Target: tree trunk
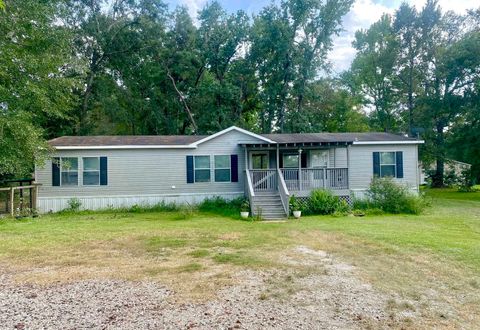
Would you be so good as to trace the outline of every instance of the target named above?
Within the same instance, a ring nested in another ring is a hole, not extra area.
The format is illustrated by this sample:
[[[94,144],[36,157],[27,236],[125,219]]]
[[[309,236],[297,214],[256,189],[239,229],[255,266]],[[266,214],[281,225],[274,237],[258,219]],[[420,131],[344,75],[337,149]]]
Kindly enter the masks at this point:
[[[193,116],[193,114],[188,105],[185,98],[181,92],[179,90],[176,85],[176,83],[173,77],[168,69],[167,70],[167,75],[170,79],[174,88],[177,93],[180,100],[183,105],[186,112],[190,120],[192,127],[193,125],[193,130],[195,135],[198,134],[198,127],[195,120]]]
[[[413,106],[414,108],[413,101],[413,70],[414,60],[412,57],[410,60],[409,76],[408,97],[408,103],[409,123],[409,136],[412,137],[413,135]]]
[[[79,116],[79,121],[76,134],[82,134],[86,126],[86,120],[88,109],[89,100],[92,90],[95,74],[91,69],[88,75],[86,84],[86,88],[85,92],[83,96],[81,110]]]
[[[432,178],[432,187],[436,188],[440,188],[444,186],[444,165],[445,161],[444,148],[444,125],[441,123],[437,123],[436,127],[437,133],[436,141],[437,145],[436,162],[436,168],[435,173]]]

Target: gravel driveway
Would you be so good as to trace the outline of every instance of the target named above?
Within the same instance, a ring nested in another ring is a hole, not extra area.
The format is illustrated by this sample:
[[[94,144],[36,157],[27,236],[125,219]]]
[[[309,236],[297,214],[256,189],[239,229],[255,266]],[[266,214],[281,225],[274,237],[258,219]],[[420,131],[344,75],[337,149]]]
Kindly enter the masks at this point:
[[[163,286],[152,282],[135,282],[106,280],[82,281],[45,287],[14,283],[10,275],[0,275],[0,327],[7,329],[335,329],[384,328],[398,325],[402,315],[393,316],[386,311],[388,297],[376,291],[369,285],[358,279],[352,266],[339,262],[322,251],[314,251],[304,247],[298,247],[294,252],[303,258],[285,257],[288,264],[301,263],[320,270],[298,276],[286,270],[278,271],[243,271],[238,273],[239,283],[219,291],[215,299],[200,303],[184,303],[176,299],[176,293]],[[416,315],[407,315],[410,319]]]

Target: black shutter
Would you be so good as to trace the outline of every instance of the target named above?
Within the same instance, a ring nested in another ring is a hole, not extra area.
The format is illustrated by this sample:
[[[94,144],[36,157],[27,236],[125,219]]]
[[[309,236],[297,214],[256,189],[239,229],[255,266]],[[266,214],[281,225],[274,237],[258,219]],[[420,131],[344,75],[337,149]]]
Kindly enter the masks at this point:
[[[230,156],[231,160],[231,182],[238,182],[238,155],[234,154]]]
[[[194,183],[194,160],[193,156],[186,156],[186,163],[187,179],[187,183]]]
[[[52,186],[60,186],[60,158],[53,158],[52,161]]]
[[[396,153],[396,177],[398,178],[402,178],[404,177],[403,170],[403,152],[399,152],[401,151],[397,152]]]
[[[373,172],[374,176],[380,176],[380,153],[378,152],[373,152]]]
[[[307,156],[306,152],[302,152],[304,153],[301,153],[301,168],[307,168]]]
[[[100,157],[100,185],[108,185],[108,164],[107,157]]]
[[[281,151],[279,158],[279,168],[283,168],[283,154]]]

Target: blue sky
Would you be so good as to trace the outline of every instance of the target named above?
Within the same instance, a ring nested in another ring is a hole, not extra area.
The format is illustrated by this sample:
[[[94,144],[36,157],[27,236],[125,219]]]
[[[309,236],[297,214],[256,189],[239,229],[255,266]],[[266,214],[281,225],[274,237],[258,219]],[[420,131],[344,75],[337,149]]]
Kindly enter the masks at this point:
[[[379,19],[384,13],[388,13],[392,14],[400,5],[404,1],[400,0],[356,0],[350,12],[344,17],[343,24],[344,32],[334,39],[334,47],[329,56],[334,72],[340,72],[348,68],[355,54],[355,50],[351,46],[354,36],[355,31],[359,29],[366,28]],[[265,6],[269,4],[272,0],[218,0],[224,8],[231,12],[241,9],[244,10],[250,14],[257,13]],[[444,10],[452,10],[458,13],[465,13],[467,9],[480,7],[480,0],[439,0],[439,3]],[[172,9],[177,5],[185,5],[189,10],[191,15],[195,16],[199,9],[203,7],[209,0],[165,0]],[[420,9],[421,9],[427,0],[404,0]]]

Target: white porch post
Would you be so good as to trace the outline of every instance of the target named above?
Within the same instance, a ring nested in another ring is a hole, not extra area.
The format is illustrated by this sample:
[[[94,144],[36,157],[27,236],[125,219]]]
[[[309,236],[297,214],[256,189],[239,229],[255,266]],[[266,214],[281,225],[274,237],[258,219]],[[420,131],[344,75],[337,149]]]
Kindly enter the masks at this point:
[[[279,146],[277,143],[276,148],[276,168],[279,169],[280,169],[279,162],[280,157],[279,156]]]
[[[302,181],[301,164],[301,159],[302,149],[298,149],[298,173],[299,187],[299,191],[302,191],[302,185],[303,187]]]
[[[249,169],[248,164],[248,154],[247,147],[245,144],[244,154],[245,152],[245,170],[248,170]]]
[[[350,178],[351,172],[350,167],[350,145],[347,145],[347,178],[347,188],[350,189]]]

